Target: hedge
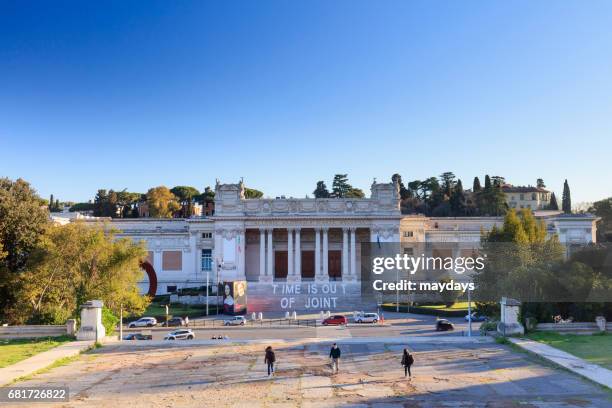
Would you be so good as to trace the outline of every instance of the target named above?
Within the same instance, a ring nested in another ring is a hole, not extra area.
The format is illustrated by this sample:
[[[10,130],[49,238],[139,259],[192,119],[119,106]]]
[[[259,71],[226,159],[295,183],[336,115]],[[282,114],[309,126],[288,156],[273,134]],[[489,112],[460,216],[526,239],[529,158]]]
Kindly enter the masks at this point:
[[[401,303],[399,307],[399,312],[406,313],[410,313],[426,315],[430,315],[444,317],[464,317],[467,313],[466,311],[461,309],[455,310],[445,310],[429,308],[425,308],[416,306],[401,305]],[[397,309],[395,305],[390,305],[386,304],[381,307],[385,311],[395,312]]]

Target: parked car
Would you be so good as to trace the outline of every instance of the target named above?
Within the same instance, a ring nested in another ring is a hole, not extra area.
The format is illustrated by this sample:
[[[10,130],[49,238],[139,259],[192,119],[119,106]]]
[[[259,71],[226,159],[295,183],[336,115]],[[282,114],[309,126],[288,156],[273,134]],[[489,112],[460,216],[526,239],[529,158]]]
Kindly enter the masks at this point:
[[[475,312],[473,312],[471,316],[472,323],[473,322],[480,322],[487,321],[489,320],[487,316],[481,315],[479,315]],[[469,314],[465,316],[465,321],[469,321],[469,317],[470,315]]]
[[[365,313],[361,314],[358,314],[354,319],[355,323],[376,323],[379,321],[379,317],[377,313]]]
[[[341,315],[335,315],[327,318],[323,320],[322,324],[327,326],[328,325],[346,325],[347,323],[347,319],[345,316]]]
[[[190,329],[179,329],[171,332],[163,338],[165,339],[163,340],[190,340],[195,338],[195,336],[192,330]]]
[[[244,326],[246,322],[246,318],[243,316],[235,316],[224,320],[224,324],[225,326],[236,325]]]
[[[178,326],[179,327],[186,326],[186,323],[184,319],[180,317],[174,317],[170,319],[169,319],[167,323],[167,326],[170,327],[174,327]]]
[[[131,333],[123,337],[123,340],[152,340],[152,335],[148,334],[135,333]]]
[[[130,323],[129,322],[128,328],[145,327],[152,327],[157,325],[157,321],[155,318],[151,317],[143,317],[139,319]]]
[[[445,331],[454,330],[454,326],[449,320],[445,319],[440,319],[436,321],[436,331]]]

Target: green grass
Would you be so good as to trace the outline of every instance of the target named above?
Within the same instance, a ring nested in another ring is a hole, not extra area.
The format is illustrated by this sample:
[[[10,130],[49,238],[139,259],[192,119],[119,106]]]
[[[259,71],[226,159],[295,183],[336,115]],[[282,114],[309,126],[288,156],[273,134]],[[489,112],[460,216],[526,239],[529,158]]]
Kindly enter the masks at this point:
[[[169,312],[169,316],[182,317],[200,317],[206,315],[206,310],[205,306],[196,306],[180,304],[170,305]],[[144,312],[143,316],[165,316],[166,312],[165,307],[158,303],[151,303]],[[209,313],[214,315],[215,309],[215,305],[209,303]],[[215,298],[211,297],[211,302],[215,302]]]
[[[441,310],[449,311],[454,310],[465,310],[467,313],[468,307],[468,302],[455,302],[451,307],[447,307],[445,304],[433,305],[426,305],[418,306],[422,308]],[[472,310],[474,310],[474,305],[472,302]]]
[[[0,368],[1,368],[11,365],[40,353],[51,349],[58,346],[63,343],[74,340],[73,338],[66,336],[62,336],[58,337],[31,339],[0,340]]]
[[[588,335],[562,334],[555,332],[534,332],[527,335],[529,339],[541,342],[569,353],[581,358],[591,363],[600,365],[608,369],[612,369],[612,335],[607,334],[605,335],[600,334]]]

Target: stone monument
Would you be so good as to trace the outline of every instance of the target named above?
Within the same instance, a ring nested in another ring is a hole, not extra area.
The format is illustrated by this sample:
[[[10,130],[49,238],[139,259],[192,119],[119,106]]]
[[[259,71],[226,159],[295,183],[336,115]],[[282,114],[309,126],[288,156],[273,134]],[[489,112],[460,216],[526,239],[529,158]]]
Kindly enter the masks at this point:
[[[501,307],[501,320],[498,324],[497,331],[504,336],[516,335],[517,334],[522,335],[526,332],[523,326],[519,321],[519,311],[521,303],[517,300],[509,298],[503,297],[500,303]]]
[[[102,312],[103,302],[100,300],[91,300],[81,306],[81,324],[76,336],[78,341],[85,340],[98,341],[106,336],[105,329],[102,323]]]

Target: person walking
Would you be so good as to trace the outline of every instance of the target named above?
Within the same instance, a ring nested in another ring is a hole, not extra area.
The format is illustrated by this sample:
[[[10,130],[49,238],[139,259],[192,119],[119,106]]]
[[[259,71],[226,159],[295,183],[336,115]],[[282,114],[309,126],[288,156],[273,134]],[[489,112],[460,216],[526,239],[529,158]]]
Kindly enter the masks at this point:
[[[329,355],[331,359],[331,363],[332,373],[338,373],[339,371],[339,360],[341,356],[341,351],[337,344],[338,343],[333,343],[331,350]]]
[[[411,377],[411,366],[414,362],[414,358],[413,358],[412,354],[410,354],[406,348],[404,348],[401,363],[404,367],[405,374],[405,378],[407,376]]]
[[[273,375],[274,373],[275,354],[271,346],[268,346],[265,350],[265,358],[264,360],[267,365],[268,375],[269,376]]]

